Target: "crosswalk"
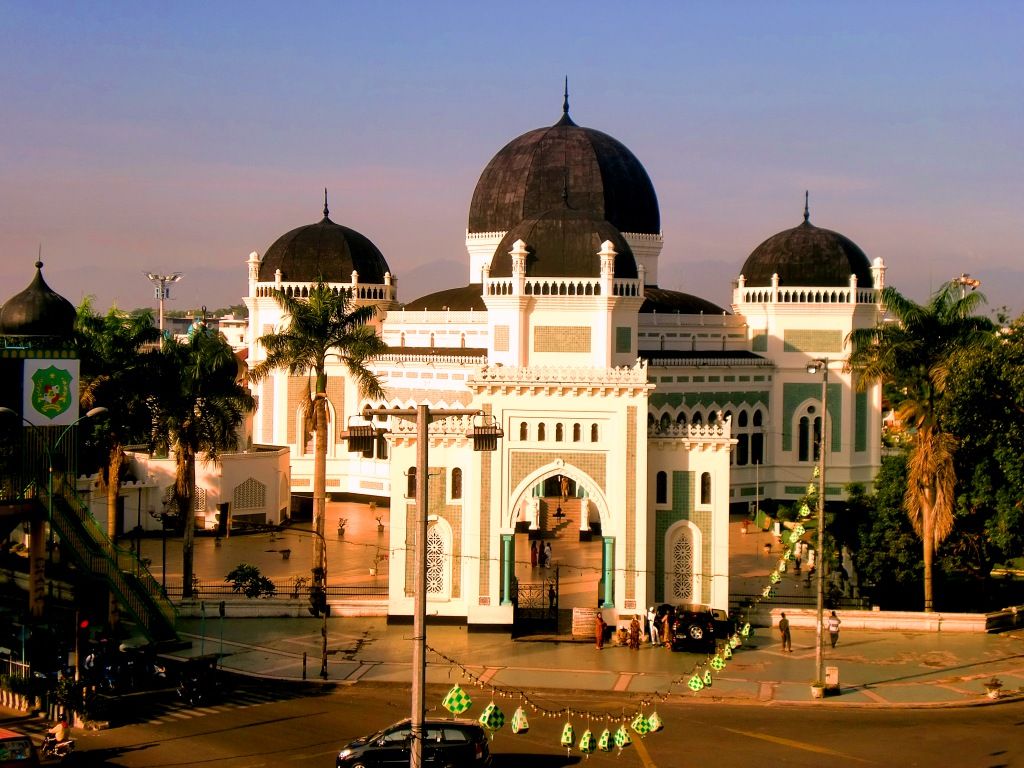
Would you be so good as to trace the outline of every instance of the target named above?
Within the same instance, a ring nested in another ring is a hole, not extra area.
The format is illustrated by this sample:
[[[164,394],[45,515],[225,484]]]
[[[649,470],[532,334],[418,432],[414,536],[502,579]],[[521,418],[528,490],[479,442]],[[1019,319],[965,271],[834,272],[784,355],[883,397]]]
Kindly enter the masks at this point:
[[[245,709],[268,703],[294,698],[303,694],[284,690],[240,688],[224,692],[218,700],[202,706],[190,706],[175,698],[152,703],[146,710],[136,713],[133,722],[142,722],[157,725],[184,721],[225,712]]]

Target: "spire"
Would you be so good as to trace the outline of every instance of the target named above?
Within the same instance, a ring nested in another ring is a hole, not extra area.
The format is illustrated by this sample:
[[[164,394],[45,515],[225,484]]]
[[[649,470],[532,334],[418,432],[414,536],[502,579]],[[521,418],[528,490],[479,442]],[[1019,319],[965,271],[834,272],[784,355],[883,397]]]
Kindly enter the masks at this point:
[[[38,248],[38,254],[37,261],[35,264],[36,269],[40,271],[43,266],[41,255],[41,251],[42,247],[40,242]]]
[[[809,223],[809,192],[805,189],[805,200],[804,219],[804,223]]]
[[[328,200],[327,193],[327,189],[325,186],[324,193],[324,203],[323,214],[325,219],[327,219],[329,215]]]
[[[569,112],[568,89],[568,79],[566,74],[565,81],[563,99],[563,115],[568,116]]]

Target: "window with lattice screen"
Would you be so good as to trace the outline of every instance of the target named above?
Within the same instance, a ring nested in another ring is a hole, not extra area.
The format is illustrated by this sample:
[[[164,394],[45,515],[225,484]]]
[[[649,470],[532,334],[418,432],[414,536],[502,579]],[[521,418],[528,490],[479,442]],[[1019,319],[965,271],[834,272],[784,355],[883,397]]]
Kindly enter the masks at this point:
[[[450,593],[450,565],[448,553],[449,538],[446,531],[442,526],[435,523],[430,526],[427,535],[426,568],[427,572],[426,577],[427,595],[433,598],[447,598]]]
[[[698,602],[695,587],[695,555],[693,539],[690,531],[686,528],[681,528],[671,541],[669,549],[670,567],[667,575],[669,582],[667,591],[672,601],[682,603],[693,603]]]
[[[266,498],[267,486],[253,478],[249,478],[234,488],[232,502],[232,507],[235,511],[247,509],[263,509],[266,505]]]

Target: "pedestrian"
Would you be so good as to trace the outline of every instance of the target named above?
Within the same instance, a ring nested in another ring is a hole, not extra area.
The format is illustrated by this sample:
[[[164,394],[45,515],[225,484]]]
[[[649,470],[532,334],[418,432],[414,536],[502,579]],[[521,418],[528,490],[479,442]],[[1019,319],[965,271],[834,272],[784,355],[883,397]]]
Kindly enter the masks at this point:
[[[596,617],[595,626],[595,640],[596,648],[599,650],[603,649],[606,629],[607,625],[603,618],[602,614],[599,612]]]
[[[557,599],[557,594],[555,588],[553,584],[551,584],[548,589],[549,611],[551,615],[555,614],[556,603]]]
[[[828,619],[828,630],[830,635],[831,647],[835,649],[839,636],[839,628],[841,621],[833,610]]]
[[[798,578],[801,572],[802,554],[802,542],[798,541],[793,550],[794,572]]]
[[[536,540],[532,540],[530,548],[531,567],[536,568],[538,564],[538,551],[537,544]]]
[[[550,542],[545,542],[543,546],[544,550],[543,562],[545,568],[549,568],[551,566],[552,552],[552,546]]]
[[[662,629],[661,638],[663,643],[666,648],[671,648],[672,642],[671,614],[667,610],[662,617]]]
[[[629,629],[629,648],[635,650],[639,650],[640,642],[640,626],[636,615],[634,614],[631,621]]]
[[[653,605],[649,607],[647,614],[648,626],[649,624],[650,641],[652,646],[657,646],[660,642],[658,626],[658,617]]]
[[[792,652],[790,623],[783,611],[782,611],[778,627],[781,635],[782,645],[782,652]]]

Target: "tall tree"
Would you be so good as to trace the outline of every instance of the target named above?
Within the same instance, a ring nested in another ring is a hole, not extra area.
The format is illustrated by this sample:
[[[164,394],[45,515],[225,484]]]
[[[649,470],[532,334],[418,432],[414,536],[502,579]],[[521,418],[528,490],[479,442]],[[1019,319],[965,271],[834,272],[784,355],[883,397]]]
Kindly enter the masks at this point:
[[[917,304],[890,287],[883,289],[880,300],[889,317],[875,328],[856,329],[850,336],[854,348],[849,363],[862,384],[877,381],[890,382],[903,399],[896,405],[896,416],[912,434],[907,460],[907,486],[904,498],[904,506],[915,532],[922,540],[924,573],[924,611],[933,611],[933,564],[936,550],[953,528],[956,479],[954,457],[958,442],[956,435],[948,431],[942,417],[942,403],[950,373],[973,348],[991,342],[993,325],[989,319],[973,314],[985,299],[980,293],[968,292],[957,282],[951,281],[934,294],[926,304]]]
[[[326,513],[326,470],[328,413],[327,404],[327,356],[336,356],[356,383],[362,396],[378,398],[384,394],[380,381],[368,366],[369,360],[387,350],[387,346],[369,323],[377,310],[373,305],[355,306],[348,291],[335,291],[320,278],[309,290],[308,299],[292,297],[279,290],[274,295],[286,316],[288,325],[283,330],[260,337],[259,342],[265,350],[266,358],[251,369],[250,380],[259,381],[276,369],[285,368],[292,375],[312,375],[312,391],[307,385],[307,397],[304,405],[305,431],[314,433],[314,531],[313,588],[325,588],[323,581],[325,572],[324,529]]]
[[[126,457],[124,445],[145,441],[148,433],[149,419],[146,390],[155,361],[155,344],[159,338],[159,330],[153,326],[151,313],[127,315],[113,308],[105,316],[94,312],[90,298],[86,298],[77,309],[75,336],[81,363],[81,403],[84,410],[104,405],[108,410],[99,424],[107,463],[101,474],[107,497],[107,535],[113,541],[117,535],[117,512],[121,486],[121,476]]]
[[[164,447],[175,452],[176,474],[173,494],[174,504],[183,524],[183,597],[190,598],[193,594],[192,586],[195,520],[193,511],[196,459],[202,453],[206,461],[216,461],[221,451],[235,449],[238,443],[238,429],[254,406],[254,400],[245,383],[241,367],[227,341],[203,327],[191,331],[187,341],[165,340],[160,351],[156,388],[151,401],[153,419],[151,443],[155,448]]]

